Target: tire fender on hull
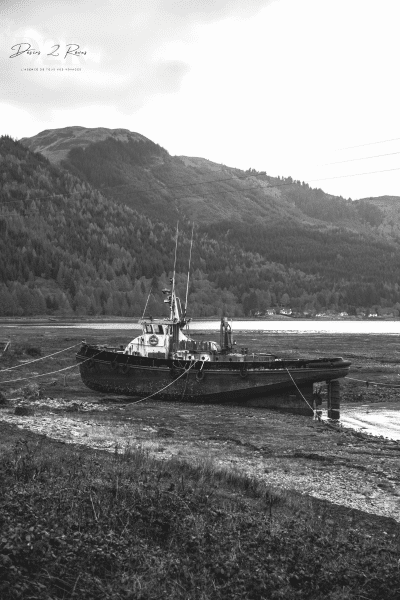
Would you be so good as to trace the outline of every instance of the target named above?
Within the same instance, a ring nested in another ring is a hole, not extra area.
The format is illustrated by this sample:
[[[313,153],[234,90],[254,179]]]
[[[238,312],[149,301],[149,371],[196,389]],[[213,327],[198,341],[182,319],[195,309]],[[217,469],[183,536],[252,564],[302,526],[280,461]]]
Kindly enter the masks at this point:
[[[199,382],[203,380],[205,376],[204,371],[204,370],[200,369],[196,374],[196,381]]]

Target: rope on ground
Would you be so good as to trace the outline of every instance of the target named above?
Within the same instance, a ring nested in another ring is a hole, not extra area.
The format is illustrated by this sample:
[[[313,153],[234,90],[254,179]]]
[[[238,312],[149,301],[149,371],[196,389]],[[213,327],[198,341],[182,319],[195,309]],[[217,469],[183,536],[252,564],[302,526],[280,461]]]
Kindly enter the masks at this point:
[[[198,361],[194,360],[193,364],[189,366],[189,368],[183,371],[178,377],[161,389],[146,397],[142,399],[130,403],[125,405],[125,406],[129,406],[143,402],[147,400],[160,393],[172,385],[191,370],[195,365]],[[202,365],[201,369],[204,365],[204,360]]]
[[[2,381],[0,381],[0,385],[4,384],[5,383],[11,383],[29,380],[50,375],[56,374],[70,369],[75,368],[97,356],[97,354],[95,355],[90,357],[84,360],[79,363],[54,371],[42,374],[38,374],[29,376],[27,377],[10,380]],[[101,352],[97,353],[100,354]]]
[[[4,369],[0,369],[0,373],[3,372],[10,371],[17,368],[21,367],[26,366],[33,363],[53,356],[67,351],[81,345],[81,342],[70,347],[64,349],[45,356],[29,361]]]
[[[400,386],[394,385],[393,385],[389,383],[376,382],[368,380],[363,380],[350,377],[346,376],[346,380],[350,380],[357,381],[363,383],[365,383],[367,386],[372,385],[380,386],[385,387],[389,387],[393,389],[399,389],[400,387]]]

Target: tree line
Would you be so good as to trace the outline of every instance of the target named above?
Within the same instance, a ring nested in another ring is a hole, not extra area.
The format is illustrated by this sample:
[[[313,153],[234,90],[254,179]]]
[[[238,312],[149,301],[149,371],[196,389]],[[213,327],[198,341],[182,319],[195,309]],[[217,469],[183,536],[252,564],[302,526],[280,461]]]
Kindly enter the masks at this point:
[[[7,136],[2,136],[0,143],[0,316],[67,315],[140,316],[147,301],[147,310],[153,314],[165,314],[162,289],[168,287],[174,262],[176,224],[152,217],[104,194],[89,183],[66,169],[53,166],[41,155],[30,151]],[[232,315],[244,316],[276,306],[289,305],[299,311],[329,308],[339,311],[355,306],[393,306],[400,301],[399,278],[400,270],[396,260],[396,248],[387,242],[372,241],[363,236],[355,237],[341,227],[323,231],[316,228],[301,228],[286,224],[271,226],[221,221],[212,225],[196,224],[194,232],[194,242],[188,300],[192,316]],[[177,288],[184,299],[186,293],[191,224],[187,218],[181,216],[177,263]],[[132,150],[134,164],[147,160],[146,147]],[[143,152],[141,160],[133,154]]]

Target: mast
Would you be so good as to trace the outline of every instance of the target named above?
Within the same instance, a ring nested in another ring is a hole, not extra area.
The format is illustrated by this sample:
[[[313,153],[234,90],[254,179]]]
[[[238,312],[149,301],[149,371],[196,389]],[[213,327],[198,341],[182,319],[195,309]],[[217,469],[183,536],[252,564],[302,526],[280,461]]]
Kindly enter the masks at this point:
[[[194,224],[193,222],[192,226],[192,230],[191,241],[189,259],[188,271],[187,280],[187,284],[185,302],[185,318],[187,315],[187,309],[188,297],[189,283],[190,271],[192,252],[193,240]]]
[[[177,251],[178,239],[179,225],[179,221],[177,222],[176,237],[175,254],[174,261],[174,265],[172,283],[172,291],[171,304],[170,319],[173,320],[175,316],[176,306],[175,284],[176,272]]]
[[[148,302],[152,291],[152,287],[151,287],[147,298],[145,306],[143,311],[142,318],[143,319],[144,317]]]

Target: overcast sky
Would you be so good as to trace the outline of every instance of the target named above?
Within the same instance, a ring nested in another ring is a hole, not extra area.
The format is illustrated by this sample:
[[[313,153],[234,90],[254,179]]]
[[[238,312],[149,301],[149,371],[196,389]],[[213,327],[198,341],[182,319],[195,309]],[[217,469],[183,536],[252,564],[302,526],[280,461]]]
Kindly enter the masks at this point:
[[[175,0],[1,0],[0,5],[0,132],[18,138],[34,135],[45,129],[71,126],[123,128],[138,132],[165,147],[173,155],[201,156],[226,165],[246,169],[250,167],[275,175],[292,176],[334,194],[355,198],[384,195],[400,195],[399,50],[400,3],[396,0]],[[78,46],[85,54],[64,56]],[[29,47],[39,55],[22,52]]]

